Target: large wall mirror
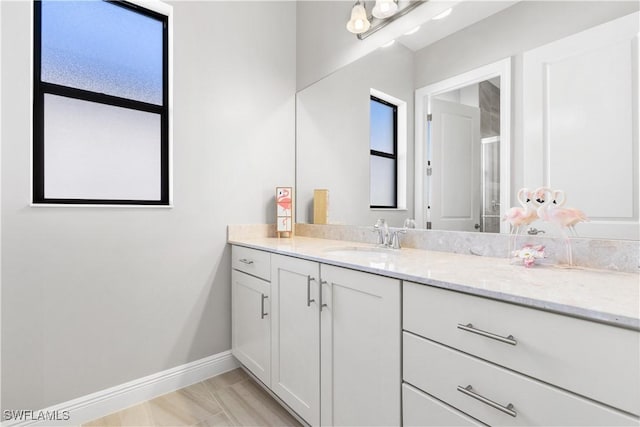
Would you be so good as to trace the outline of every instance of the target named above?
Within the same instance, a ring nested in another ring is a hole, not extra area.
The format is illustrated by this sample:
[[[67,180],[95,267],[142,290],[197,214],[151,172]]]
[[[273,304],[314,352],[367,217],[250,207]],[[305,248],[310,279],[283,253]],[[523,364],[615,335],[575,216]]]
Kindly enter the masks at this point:
[[[544,186],[565,190],[567,205],[583,210],[591,220],[575,227],[581,237],[640,240],[640,192],[638,134],[639,15],[637,2],[576,1],[560,2],[532,1],[511,2],[488,17],[481,8],[496,2],[463,2],[464,8],[476,8],[481,20],[471,21],[462,29],[458,21],[456,31],[425,46],[409,36],[398,39],[394,45],[376,50],[297,93],[296,178],[298,222],[313,223],[313,189],[329,189],[329,222],[333,224],[373,225],[377,218],[384,218],[393,226],[402,226],[406,218],[416,218],[416,227],[479,232],[509,232],[509,225],[499,220],[508,208],[518,206],[517,189]],[[391,208],[372,207],[371,97],[375,92],[403,105],[396,119],[399,133],[395,151],[396,204]],[[555,226],[538,221],[530,225],[534,232],[557,235]]]

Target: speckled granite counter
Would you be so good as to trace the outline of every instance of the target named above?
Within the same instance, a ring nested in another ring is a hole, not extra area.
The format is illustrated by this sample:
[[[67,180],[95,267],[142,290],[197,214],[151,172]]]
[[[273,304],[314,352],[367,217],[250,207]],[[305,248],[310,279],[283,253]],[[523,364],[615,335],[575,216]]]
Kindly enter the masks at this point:
[[[635,273],[621,273],[595,269],[537,266],[529,269],[513,264],[507,259],[493,258],[413,249],[389,250],[374,252],[340,249],[371,248],[371,245],[342,241],[304,237],[284,238],[242,238],[231,238],[228,243],[372,273],[523,305],[633,329],[640,330],[640,275]]]

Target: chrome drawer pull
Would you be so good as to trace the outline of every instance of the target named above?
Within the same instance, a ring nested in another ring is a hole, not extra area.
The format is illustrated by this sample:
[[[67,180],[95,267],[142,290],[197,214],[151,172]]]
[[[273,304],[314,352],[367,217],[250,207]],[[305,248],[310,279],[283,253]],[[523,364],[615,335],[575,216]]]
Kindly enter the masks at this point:
[[[314,300],[316,299],[311,299],[311,293],[310,291],[311,281],[315,281],[316,279],[310,276],[307,276],[307,307],[310,307],[311,303],[316,301]]]
[[[265,312],[265,299],[269,298],[268,297],[267,295],[262,294],[261,303],[261,319],[265,319],[263,318],[269,314]]]
[[[474,392],[471,385],[466,386],[468,387],[457,386],[457,390],[468,396],[469,396],[498,410],[513,417],[517,417],[517,413],[514,409],[513,404],[509,403],[506,407],[501,405]]]
[[[321,279],[320,282],[320,290],[319,294],[320,308],[320,312],[323,309],[321,308],[329,306],[325,303],[323,303],[323,285],[328,283],[328,282]]]
[[[241,258],[243,259],[239,259],[239,262],[249,265],[253,264],[254,262],[255,261],[251,260],[245,258]]]
[[[478,329],[474,328],[472,324],[468,323],[467,325],[458,324],[457,327],[459,329],[479,335],[499,341],[508,344],[516,346],[517,342],[512,334],[507,337],[505,337],[488,332]]]

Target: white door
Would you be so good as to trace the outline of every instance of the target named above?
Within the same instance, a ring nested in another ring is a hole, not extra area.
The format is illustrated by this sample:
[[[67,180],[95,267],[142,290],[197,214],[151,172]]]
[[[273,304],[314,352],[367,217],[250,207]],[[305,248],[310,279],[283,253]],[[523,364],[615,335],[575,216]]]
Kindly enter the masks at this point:
[[[232,270],[232,354],[259,379],[268,386],[270,385],[271,343],[271,322],[269,297],[270,293],[270,283],[236,270]]]
[[[272,255],[272,305],[272,342],[271,389],[288,405],[307,422],[313,426],[320,425],[320,339],[319,288],[318,283],[320,270],[318,263],[279,255]]]
[[[524,186],[530,188],[546,185],[566,192],[568,206],[580,209],[590,218],[590,222],[580,224],[575,228],[582,237],[640,239],[639,211],[638,124],[638,33],[640,29],[640,13],[635,13],[527,52],[523,56],[523,68]],[[547,235],[555,230],[547,224],[536,224],[537,228],[546,229]]]
[[[427,222],[431,218],[432,228],[442,230],[477,231],[480,226],[481,205],[481,179],[480,172],[481,154],[480,131],[480,112],[479,108],[431,98],[430,105],[432,120],[430,124],[431,130],[427,150],[427,159],[431,167],[431,175],[426,177],[425,194],[426,205],[430,206],[430,212],[427,216]]]
[[[401,410],[401,314],[400,281],[379,276],[331,266],[321,265],[322,284],[321,337],[321,391],[322,410],[321,419],[322,425],[351,426],[400,426]]]

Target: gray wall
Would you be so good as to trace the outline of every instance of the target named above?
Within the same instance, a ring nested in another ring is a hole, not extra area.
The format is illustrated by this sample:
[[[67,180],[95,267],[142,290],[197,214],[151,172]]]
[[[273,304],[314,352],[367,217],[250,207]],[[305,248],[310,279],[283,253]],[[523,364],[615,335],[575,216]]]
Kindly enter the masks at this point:
[[[272,200],[275,186],[294,184],[295,74],[295,2],[174,2],[174,208],[30,208],[30,174],[31,2],[2,2],[2,117],[1,198],[2,238],[2,409],[39,409],[230,349],[230,252],[226,245],[226,224],[275,222]]]
[[[384,217],[392,226],[402,226],[405,219],[413,216],[414,182],[413,127],[413,53],[405,47],[397,43],[387,48],[379,49],[341,69],[298,93],[297,98],[297,162],[296,177],[297,222],[313,223],[313,189],[329,189],[329,224],[374,224],[377,218]],[[407,103],[407,115],[405,124],[407,135],[407,162],[406,210],[370,210],[370,137],[369,133],[370,111],[370,88],[376,89]]]

